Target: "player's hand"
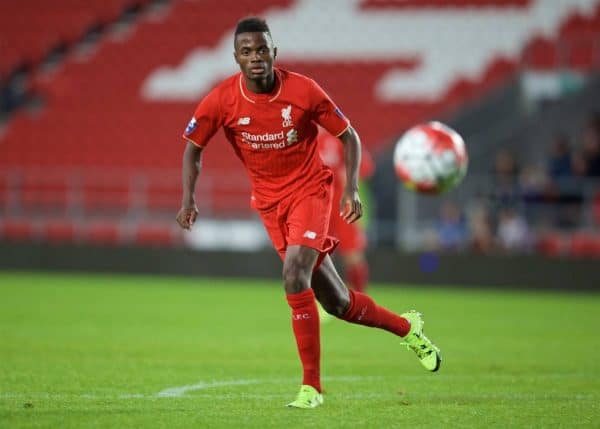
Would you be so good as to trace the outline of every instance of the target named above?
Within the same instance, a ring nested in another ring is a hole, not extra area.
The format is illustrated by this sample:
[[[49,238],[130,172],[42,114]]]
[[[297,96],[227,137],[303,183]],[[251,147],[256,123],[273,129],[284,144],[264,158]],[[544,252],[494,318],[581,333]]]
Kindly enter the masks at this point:
[[[198,208],[194,205],[190,207],[182,207],[177,214],[176,219],[179,225],[184,229],[190,230],[196,219],[198,214]]]
[[[363,212],[362,209],[362,205],[357,190],[346,189],[342,197],[340,204],[340,215],[348,224],[353,223],[362,217]]]

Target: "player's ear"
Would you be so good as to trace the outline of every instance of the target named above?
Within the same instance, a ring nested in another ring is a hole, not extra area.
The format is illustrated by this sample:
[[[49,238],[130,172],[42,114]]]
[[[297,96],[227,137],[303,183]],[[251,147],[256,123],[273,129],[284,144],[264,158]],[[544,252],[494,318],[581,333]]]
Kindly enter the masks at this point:
[[[239,66],[238,56],[237,55],[237,51],[234,51],[233,54],[235,61]]]

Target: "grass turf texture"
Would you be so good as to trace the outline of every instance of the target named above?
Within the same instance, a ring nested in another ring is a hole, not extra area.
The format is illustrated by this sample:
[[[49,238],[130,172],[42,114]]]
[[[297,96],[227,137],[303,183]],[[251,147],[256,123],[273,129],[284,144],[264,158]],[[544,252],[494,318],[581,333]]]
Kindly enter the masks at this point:
[[[598,427],[600,390],[597,328],[600,324],[600,295],[372,286],[371,293],[378,302],[400,312],[413,307],[425,313],[425,331],[441,347],[444,359],[439,374],[424,372],[416,358],[390,334],[333,320],[322,328],[322,346],[325,404],[316,410],[293,410],[283,407],[296,395],[300,382],[300,367],[290,326],[289,311],[280,285],[274,282],[126,276],[0,273],[0,428],[45,427],[76,428],[154,427],[177,428],[243,428],[321,427],[325,428],[460,427]]]

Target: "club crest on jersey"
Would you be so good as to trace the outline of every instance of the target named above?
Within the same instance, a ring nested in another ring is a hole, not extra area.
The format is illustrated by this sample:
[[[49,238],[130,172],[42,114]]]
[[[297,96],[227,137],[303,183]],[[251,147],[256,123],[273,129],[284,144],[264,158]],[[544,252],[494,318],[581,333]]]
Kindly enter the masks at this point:
[[[291,113],[292,106],[290,105],[289,105],[285,108],[281,109],[281,115],[283,119],[282,126],[285,127],[290,127],[294,125],[292,120]]]
[[[197,126],[197,122],[196,118],[192,118],[188,124],[185,130],[185,135],[189,135],[195,130]]]

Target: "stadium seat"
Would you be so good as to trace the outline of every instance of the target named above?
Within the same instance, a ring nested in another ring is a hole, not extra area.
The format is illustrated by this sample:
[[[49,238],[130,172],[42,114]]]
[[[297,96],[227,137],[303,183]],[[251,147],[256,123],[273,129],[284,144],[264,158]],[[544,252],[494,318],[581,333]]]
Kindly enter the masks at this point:
[[[4,240],[13,241],[28,241],[37,238],[36,229],[34,224],[31,220],[25,219],[16,219],[8,218],[0,221],[0,238]]]
[[[81,38],[90,27],[95,24],[106,24],[116,20],[126,7],[147,2],[147,0],[89,0],[84,2],[77,0],[62,0],[54,2],[50,2],[43,0],[22,0],[18,1],[4,1],[0,6],[0,50],[2,54],[0,58],[0,77],[6,75],[9,71],[22,64],[36,65],[54,48],[62,44],[72,43]]]
[[[565,241],[564,237],[560,234],[556,233],[552,233],[548,234],[544,234],[543,236],[539,237],[536,243],[536,250],[541,253],[548,256],[559,256],[565,252]]]
[[[42,236],[45,240],[55,243],[68,242],[75,242],[77,234],[75,226],[72,220],[66,219],[57,219],[53,220],[49,220],[43,225]]]
[[[174,223],[168,225],[162,224],[143,224],[138,226],[134,236],[134,243],[143,246],[171,246],[178,242],[181,234],[174,228],[177,228]]]
[[[571,236],[570,251],[570,255],[578,257],[600,257],[600,236],[592,234],[591,232],[579,232],[574,234]]]
[[[559,65],[559,59],[558,50],[556,42],[541,36],[538,36],[529,42],[525,48],[523,55],[523,61],[526,68],[534,70],[555,70]]]
[[[120,233],[120,229],[118,223],[111,221],[93,221],[89,224],[83,226],[83,237],[85,241],[95,243],[107,245],[116,245],[122,243],[124,240]]]

